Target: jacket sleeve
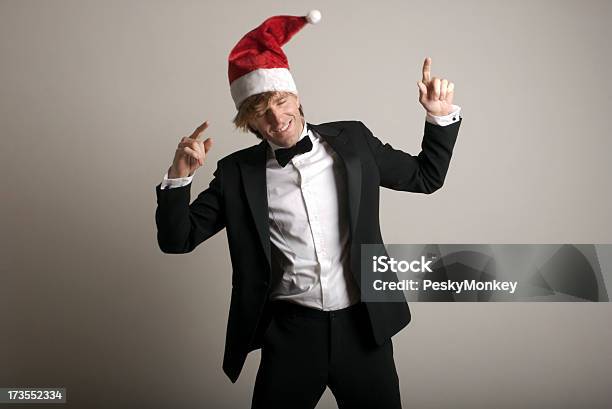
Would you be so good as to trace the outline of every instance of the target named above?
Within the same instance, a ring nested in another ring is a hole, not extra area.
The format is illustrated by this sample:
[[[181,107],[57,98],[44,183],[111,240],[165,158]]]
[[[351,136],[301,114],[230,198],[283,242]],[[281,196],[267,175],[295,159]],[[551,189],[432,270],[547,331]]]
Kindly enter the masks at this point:
[[[388,143],[383,144],[363,123],[359,122],[363,130],[366,141],[371,151],[380,173],[380,185],[395,190],[430,194],[436,191],[443,185],[450,161],[453,149],[458,133],[461,120],[450,125],[442,126],[425,122],[424,135],[421,145],[421,151],[417,156],[395,149]]]
[[[191,183],[185,186],[161,190],[161,183],[156,186],[157,206],[155,217],[157,228],[157,238],[160,249],[165,253],[189,253],[202,242],[215,234],[225,227],[225,218],[223,200],[223,180],[222,167],[218,164],[208,188],[200,193],[193,203],[189,204]]]

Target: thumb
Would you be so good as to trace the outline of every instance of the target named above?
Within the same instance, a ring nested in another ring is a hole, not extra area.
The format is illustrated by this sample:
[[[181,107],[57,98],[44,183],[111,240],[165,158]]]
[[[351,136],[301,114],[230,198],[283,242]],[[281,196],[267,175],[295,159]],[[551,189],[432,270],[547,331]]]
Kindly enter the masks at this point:
[[[213,142],[212,138],[209,137],[203,142],[205,153],[208,153],[213,144]]]
[[[423,82],[418,80],[417,85],[419,88],[419,95],[421,99],[427,96],[427,88]]]

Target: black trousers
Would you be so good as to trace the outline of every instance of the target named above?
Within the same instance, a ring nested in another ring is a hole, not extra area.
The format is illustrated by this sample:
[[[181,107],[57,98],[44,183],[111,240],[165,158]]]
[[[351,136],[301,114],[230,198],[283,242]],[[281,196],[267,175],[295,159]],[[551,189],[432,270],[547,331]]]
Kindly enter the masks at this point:
[[[322,311],[283,301],[274,301],[272,322],[264,334],[261,358],[254,389],[252,404],[252,409],[299,409],[314,408],[328,385],[340,409],[401,409],[399,382],[393,358],[393,348],[391,339],[381,346],[375,345],[369,326],[369,320],[364,304],[359,303],[344,309],[333,311]]]

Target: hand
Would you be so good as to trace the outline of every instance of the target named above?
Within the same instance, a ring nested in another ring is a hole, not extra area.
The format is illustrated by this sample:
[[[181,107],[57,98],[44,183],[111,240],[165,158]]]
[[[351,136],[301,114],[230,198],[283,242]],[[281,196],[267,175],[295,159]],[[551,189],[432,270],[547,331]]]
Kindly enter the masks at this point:
[[[422,80],[417,82],[419,89],[419,101],[429,114],[437,116],[442,116],[450,114],[453,110],[454,83],[450,82],[446,79],[440,80],[438,77],[430,78],[431,58],[426,57],[424,62],[422,71],[423,75]]]
[[[208,121],[206,121],[201,125],[188,137],[183,137],[179,143],[175,153],[173,162],[168,172],[168,179],[190,176],[203,164],[206,156],[212,145],[212,139],[208,138],[203,141],[197,139],[208,128]]]

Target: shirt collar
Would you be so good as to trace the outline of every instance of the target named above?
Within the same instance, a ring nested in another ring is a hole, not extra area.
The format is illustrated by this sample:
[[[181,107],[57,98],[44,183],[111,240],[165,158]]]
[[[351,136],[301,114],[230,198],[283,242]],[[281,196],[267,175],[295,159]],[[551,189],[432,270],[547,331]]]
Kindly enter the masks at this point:
[[[304,118],[304,124],[302,132],[298,140],[299,141],[307,135],[309,134],[309,132],[307,124]],[[266,140],[268,144],[272,150],[272,152],[274,152],[278,149],[282,148],[286,148],[275,144],[269,140]]]

